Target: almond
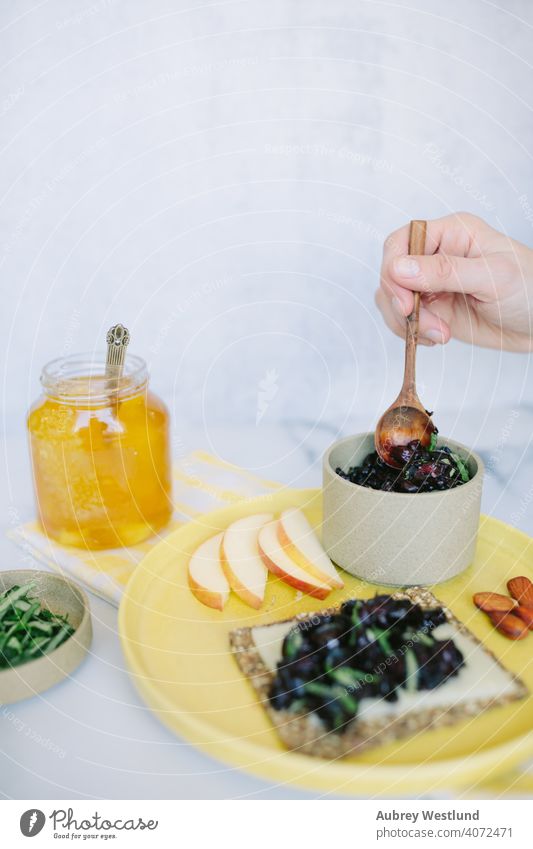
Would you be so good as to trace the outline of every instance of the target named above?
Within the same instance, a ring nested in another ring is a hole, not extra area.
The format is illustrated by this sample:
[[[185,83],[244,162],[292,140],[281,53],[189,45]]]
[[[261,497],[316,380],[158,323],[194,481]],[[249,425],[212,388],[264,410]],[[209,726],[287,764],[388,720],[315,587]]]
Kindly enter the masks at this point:
[[[533,609],[533,584],[528,577],[520,576],[511,579],[508,581],[507,586],[510,595],[517,600],[520,604]]]
[[[475,605],[482,610],[488,613],[493,612],[509,612],[513,610],[516,605],[516,602],[508,596],[502,594],[490,592],[479,592],[472,597]]]
[[[488,614],[491,621],[502,634],[510,639],[516,640],[525,638],[529,633],[527,625],[520,617],[510,613],[503,613],[493,612]]]
[[[524,622],[528,626],[529,630],[533,630],[533,609],[529,608],[524,605],[519,605],[514,609],[513,613],[520,617]]]

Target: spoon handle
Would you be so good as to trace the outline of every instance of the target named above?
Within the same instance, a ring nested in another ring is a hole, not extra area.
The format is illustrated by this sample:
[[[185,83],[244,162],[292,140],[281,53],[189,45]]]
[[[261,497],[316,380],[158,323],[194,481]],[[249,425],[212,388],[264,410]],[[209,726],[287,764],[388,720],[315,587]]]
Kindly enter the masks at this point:
[[[415,368],[419,318],[420,300],[420,293],[415,291],[413,312],[407,317],[406,326],[406,338],[405,361],[404,380],[402,390],[407,399],[411,399],[419,404],[416,388]],[[413,220],[410,222],[408,255],[421,255],[425,254],[426,226],[427,222],[423,220]]]

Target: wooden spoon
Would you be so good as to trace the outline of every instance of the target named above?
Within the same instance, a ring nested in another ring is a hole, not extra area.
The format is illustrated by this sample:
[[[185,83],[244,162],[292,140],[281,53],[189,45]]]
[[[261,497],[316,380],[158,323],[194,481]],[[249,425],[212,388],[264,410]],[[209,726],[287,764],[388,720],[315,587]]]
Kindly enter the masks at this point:
[[[428,447],[431,441],[432,434],[438,431],[417,395],[415,379],[415,366],[420,304],[420,293],[414,292],[414,307],[406,322],[406,340],[404,378],[403,385],[397,398],[380,418],[375,431],[375,448],[381,459],[388,465],[394,468],[402,468],[408,458],[402,456],[401,449],[414,440],[420,441],[422,446]],[[409,254],[420,255],[425,254],[426,221],[416,220],[410,222],[409,241]]]

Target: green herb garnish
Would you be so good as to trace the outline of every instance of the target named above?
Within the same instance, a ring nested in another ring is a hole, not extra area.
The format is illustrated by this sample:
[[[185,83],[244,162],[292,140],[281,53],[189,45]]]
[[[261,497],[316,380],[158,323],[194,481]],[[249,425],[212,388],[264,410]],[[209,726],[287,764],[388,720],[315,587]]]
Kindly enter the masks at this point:
[[[358,700],[353,696],[343,687],[335,685],[328,686],[319,682],[309,682],[304,685],[305,692],[313,696],[318,697],[323,700],[334,709],[336,702],[340,705],[345,712],[353,717],[357,714],[359,705]]]
[[[377,681],[377,675],[369,673],[347,666],[340,666],[336,668],[328,670],[330,675],[337,683],[347,687],[356,687],[362,682],[371,683]]]
[[[405,687],[407,691],[412,693],[417,691],[418,667],[417,659],[415,653],[410,649],[408,649],[405,654],[406,668],[406,672]]]
[[[30,595],[36,585],[34,581],[21,586],[15,586],[0,595],[0,668],[17,666],[58,648],[74,631],[74,627],[68,622],[68,617],[56,614],[41,606],[40,600]]]
[[[466,482],[470,480],[470,476],[468,468],[462,459],[456,454],[452,454],[455,461],[463,482]]]
[[[356,629],[361,627],[361,622],[358,608],[359,606],[357,602],[354,605],[352,612],[352,620],[353,624]]]
[[[373,633],[381,648],[383,652],[386,656],[391,656],[393,652],[388,639],[386,635],[386,632],[374,626],[371,633]]]
[[[411,693],[434,689],[459,672],[464,664],[464,657],[451,640],[439,640],[433,631],[448,620],[442,608],[423,607],[408,598],[397,598],[378,594],[374,599],[348,599],[337,610],[324,612],[288,632],[282,646],[282,653],[268,691],[269,702],[276,711],[291,711],[297,714],[315,714],[328,731],[341,731],[358,716],[360,702],[370,699],[397,701],[402,691]]]
[[[285,638],[283,649],[284,653],[289,660],[292,660],[297,654],[303,643],[303,637],[300,630],[297,626],[289,632]]]

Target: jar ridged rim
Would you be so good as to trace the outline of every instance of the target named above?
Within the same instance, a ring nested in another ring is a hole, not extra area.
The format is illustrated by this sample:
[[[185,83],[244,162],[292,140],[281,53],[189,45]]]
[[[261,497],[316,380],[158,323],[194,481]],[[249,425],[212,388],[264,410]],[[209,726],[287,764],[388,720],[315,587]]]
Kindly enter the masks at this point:
[[[125,359],[123,371],[120,377],[106,377],[106,354],[103,350],[87,353],[80,353],[56,358],[45,365],[42,370],[40,380],[44,392],[49,397],[66,404],[101,404],[109,401],[111,396],[115,399],[123,399],[140,393],[146,385],[149,377],[146,362],[140,356],[128,354]],[[75,378],[88,378],[77,384]]]

